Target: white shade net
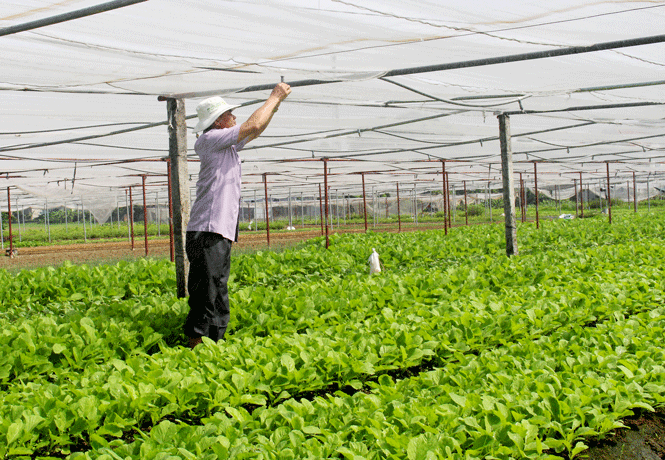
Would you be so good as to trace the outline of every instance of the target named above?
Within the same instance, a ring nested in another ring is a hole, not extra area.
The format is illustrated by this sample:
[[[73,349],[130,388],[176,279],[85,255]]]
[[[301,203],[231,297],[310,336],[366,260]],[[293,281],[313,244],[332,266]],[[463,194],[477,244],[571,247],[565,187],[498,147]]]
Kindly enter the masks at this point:
[[[323,181],[322,157],[329,157],[329,187],[358,195],[363,172],[369,187],[392,189],[397,182],[418,182],[423,189],[440,187],[443,159],[451,186],[481,188],[501,181],[497,113],[501,111],[544,111],[540,113],[510,115],[515,172],[533,183],[533,161],[538,162],[539,183],[571,187],[580,174],[590,185],[606,178],[606,162],[610,162],[611,180],[620,188],[635,175],[641,197],[657,191],[647,189],[664,179],[665,113],[662,105],[617,107],[621,104],[665,103],[665,46],[662,42],[565,56],[382,77],[395,70],[485,59],[654,36],[664,33],[665,1],[482,1],[470,2],[301,0],[220,2],[216,1],[151,0],[114,10],[1,37],[3,69],[0,78],[0,186],[64,186],[75,177],[77,185],[118,190],[121,196],[128,186],[140,186],[144,174],[152,190],[165,189],[168,140],[165,103],[156,101],[158,95],[185,95],[187,113],[192,115],[203,94],[222,94],[232,105],[266,98],[270,90],[243,92],[249,86],[318,79],[320,84],[295,87],[264,134],[243,151],[244,197],[263,190],[263,174],[267,173],[271,194],[286,196],[286,186],[312,194]],[[57,3],[39,0],[3,1],[0,29],[100,4],[92,0],[73,0]],[[193,153],[194,135],[190,134],[188,144],[192,158],[189,169],[193,187],[199,168]],[[603,110],[556,111],[578,106],[613,105]],[[249,117],[257,104],[235,110],[240,122]]]

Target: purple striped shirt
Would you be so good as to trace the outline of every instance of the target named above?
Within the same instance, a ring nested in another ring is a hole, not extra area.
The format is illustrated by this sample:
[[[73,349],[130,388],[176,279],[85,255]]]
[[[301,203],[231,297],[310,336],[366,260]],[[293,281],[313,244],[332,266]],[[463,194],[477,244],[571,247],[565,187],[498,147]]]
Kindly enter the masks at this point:
[[[217,233],[232,241],[236,241],[241,189],[241,162],[238,153],[245,145],[246,141],[238,142],[238,137],[240,126],[224,129],[213,129],[199,136],[194,147],[200,159],[200,172],[196,187],[196,199],[191,208],[187,231],[201,231]]]

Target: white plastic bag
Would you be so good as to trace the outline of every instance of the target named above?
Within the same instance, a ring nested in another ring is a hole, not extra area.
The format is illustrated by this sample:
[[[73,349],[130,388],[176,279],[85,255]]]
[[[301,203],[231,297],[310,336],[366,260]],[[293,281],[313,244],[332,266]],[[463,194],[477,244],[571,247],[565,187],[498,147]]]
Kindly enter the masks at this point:
[[[379,257],[379,255],[373,247],[373,251],[368,260],[368,261],[370,265],[370,274],[378,273],[381,272],[380,262]]]

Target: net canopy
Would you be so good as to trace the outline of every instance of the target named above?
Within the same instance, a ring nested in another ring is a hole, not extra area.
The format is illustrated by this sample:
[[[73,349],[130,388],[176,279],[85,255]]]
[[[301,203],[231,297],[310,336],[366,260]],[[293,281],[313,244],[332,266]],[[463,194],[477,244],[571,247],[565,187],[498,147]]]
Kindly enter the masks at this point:
[[[397,183],[408,183],[418,190],[441,189],[442,167],[448,173],[451,186],[475,188],[501,187],[498,113],[509,113],[515,174],[530,184],[536,179],[543,190],[570,190],[575,182],[599,188],[608,170],[619,197],[636,183],[641,197],[665,188],[665,71],[665,46],[662,35],[665,22],[665,1],[517,0],[438,1],[330,0],[231,1],[147,0],[66,21],[12,33],[10,29],[101,5],[100,0],[4,0],[0,14],[2,69],[0,76],[0,187],[15,187],[25,201],[34,196],[26,187],[55,187],[72,194],[94,189],[115,199],[123,188],[140,185],[144,174],[151,190],[165,189],[168,140],[166,104],[156,96],[184,97],[189,124],[190,176],[193,186],[199,171],[193,148],[196,104],[208,95],[222,95],[230,104],[247,104],[234,112],[242,123],[268,94],[278,81],[311,83],[296,85],[263,135],[243,149],[243,196],[250,197],[268,181],[271,193],[283,196],[290,192],[316,193],[323,182],[323,157],[328,158],[328,187],[341,193],[357,194],[363,180],[376,190],[393,190]],[[603,43],[614,43],[596,51],[588,47]],[[572,48],[579,51],[546,57]]]

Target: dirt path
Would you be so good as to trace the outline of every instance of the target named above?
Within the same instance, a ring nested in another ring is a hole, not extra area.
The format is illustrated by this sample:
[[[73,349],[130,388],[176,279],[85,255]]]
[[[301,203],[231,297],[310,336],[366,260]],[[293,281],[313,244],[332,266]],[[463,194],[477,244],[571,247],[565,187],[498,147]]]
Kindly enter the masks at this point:
[[[136,258],[146,257],[145,244],[144,239],[135,239],[133,250],[130,241],[114,242],[101,242],[90,241],[86,243],[22,248],[18,248],[16,256],[12,258],[6,256],[0,257],[0,268],[15,269],[34,268],[48,266],[57,266],[67,261],[74,264],[89,263],[115,263],[121,260],[130,260]],[[271,247],[276,248],[283,247],[301,241],[321,236],[320,230],[307,231],[270,233]],[[257,249],[267,247],[265,232],[241,234],[240,241],[233,246],[237,249],[252,248]],[[170,246],[168,237],[148,241],[148,257],[159,258],[165,258],[170,257]]]

